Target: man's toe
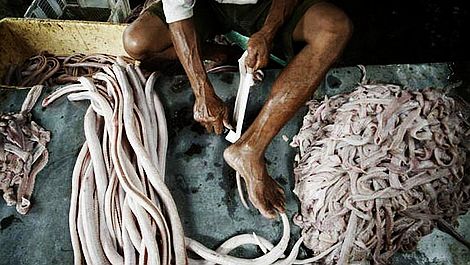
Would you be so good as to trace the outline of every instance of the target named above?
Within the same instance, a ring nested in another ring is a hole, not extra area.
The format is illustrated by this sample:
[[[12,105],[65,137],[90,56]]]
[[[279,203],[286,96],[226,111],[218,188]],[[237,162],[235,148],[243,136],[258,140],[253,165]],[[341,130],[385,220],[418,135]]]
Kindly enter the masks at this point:
[[[284,213],[285,211],[285,202],[283,200],[279,200],[279,202],[278,200],[274,206],[277,211],[281,213]]]
[[[259,209],[260,212],[265,218],[270,219],[274,219],[276,216],[276,212],[272,209]]]

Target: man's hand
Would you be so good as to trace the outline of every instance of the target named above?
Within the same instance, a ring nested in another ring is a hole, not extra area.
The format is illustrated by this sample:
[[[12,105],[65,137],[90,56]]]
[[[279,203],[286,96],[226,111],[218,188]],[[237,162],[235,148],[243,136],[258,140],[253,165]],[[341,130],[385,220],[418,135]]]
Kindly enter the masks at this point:
[[[196,33],[192,19],[186,19],[169,24],[171,34],[174,47],[179,58],[188,76],[196,99],[194,107],[194,119],[200,123],[210,132],[214,131],[218,134],[223,133],[223,127],[231,128],[228,121],[228,109],[219,97],[215,93],[213,88],[208,78],[201,59]]]
[[[272,45],[272,40],[271,36],[262,31],[259,31],[251,36],[248,43],[248,55],[245,61],[246,65],[256,71],[268,65],[269,59],[270,50]]]
[[[213,94],[214,95],[206,95],[203,97],[196,98],[193,111],[194,111],[194,119],[200,123],[205,127],[208,132],[212,132],[213,131],[217,134],[222,134],[224,126],[228,128],[231,128],[228,121],[228,108],[224,103],[217,95]]]
[[[256,71],[268,65],[269,59],[269,54],[272,47],[272,43],[276,34],[277,30],[281,27],[291,14],[298,2],[298,0],[272,0],[271,6],[265,22],[262,28],[256,33],[251,36],[248,45],[248,55],[245,61],[246,65]]]

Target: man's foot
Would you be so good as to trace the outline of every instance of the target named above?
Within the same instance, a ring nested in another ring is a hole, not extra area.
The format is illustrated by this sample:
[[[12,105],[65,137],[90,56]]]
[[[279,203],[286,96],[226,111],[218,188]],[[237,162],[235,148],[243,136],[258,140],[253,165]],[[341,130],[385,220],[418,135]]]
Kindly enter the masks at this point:
[[[271,219],[276,217],[276,210],[283,213],[285,210],[285,200],[284,191],[280,185],[268,175],[263,157],[247,148],[240,147],[236,145],[232,145],[224,151],[224,158],[226,162],[244,178],[250,201],[260,212],[264,216]]]

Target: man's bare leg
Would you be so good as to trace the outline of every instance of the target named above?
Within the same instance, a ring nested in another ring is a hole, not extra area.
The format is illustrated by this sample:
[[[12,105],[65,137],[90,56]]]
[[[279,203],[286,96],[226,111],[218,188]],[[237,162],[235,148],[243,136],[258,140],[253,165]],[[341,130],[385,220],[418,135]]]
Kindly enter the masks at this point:
[[[129,55],[135,59],[142,60],[147,60],[151,61],[155,60],[168,61],[178,59],[173,47],[169,29],[167,25],[159,17],[146,12],[145,12],[128,26],[124,32],[123,39],[124,48]]]
[[[237,142],[225,150],[224,157],[228,164],[243,176],[246,183],[250,201],[266,218],[275,218],[276,211],[285,212],[285,199],[284,192],[277,182],[268,175],[264,159],[265,152],[272,139],[306,101],[311,98],[315,90],[332,64],[340,54],[348,41],[352,32],[352,26],[347,16],[339,9],[328,3],[320,3],[311,7],[304,15],[296,27],[293,34],[294,41],[302,41],[307,44],[293,59],[277,78],[273,85],[271,93],[261,111],[253,123]]]
[[[132,58],[143,61],[144,65],[148,67],[158,69],[159,64],[171,61],[177,61],[178,57],[172,43],[170,32],[167,25],[159,17],[147,12],[146,11],[127,27],[123,35],[123,39],[124,49]],[[219,45],[204,43],[202,50],[202,58],[212,61],[212,65],[219,65],[234,57],[234,51],[228,47],[223,47]],[[233,54],[226,54],[228,52]]]

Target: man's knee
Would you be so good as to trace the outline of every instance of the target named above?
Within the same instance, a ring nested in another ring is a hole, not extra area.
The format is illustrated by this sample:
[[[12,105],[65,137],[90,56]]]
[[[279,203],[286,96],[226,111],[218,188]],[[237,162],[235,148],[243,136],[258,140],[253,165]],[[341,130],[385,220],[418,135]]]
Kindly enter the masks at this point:
[[[134,28],[132,24],[128,26],[127,26],[124,32],[123,37],[123,46],[128,55],[129,55],[135,59],[142,60],[147,52],[147,47],[145,47],[143,39],[143,36],[140,35],[138,31],[136,31],[135,26]]]
[[[152,55],[163,51],[171,45],[171,38],[168,30],[164,23],[160,19],[148,14],[144,14],[126,28],[123,34],[123,45],[126,52],[135,59],[142,60]]]
[[[337,39],[347,41],[352,34],[353,30],[353,26],[351,21],[347,15],[343,11],[337,7],[331,4],[327,3],[321,3],[309,9],[305,15],[305,27],[308,27],[308,29],[304,29],[305,36],[304,37],[307,42],[318,36],[322,33],[333,35]]]

